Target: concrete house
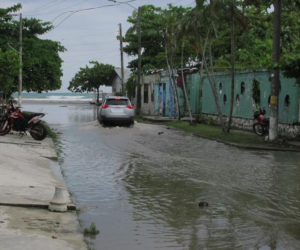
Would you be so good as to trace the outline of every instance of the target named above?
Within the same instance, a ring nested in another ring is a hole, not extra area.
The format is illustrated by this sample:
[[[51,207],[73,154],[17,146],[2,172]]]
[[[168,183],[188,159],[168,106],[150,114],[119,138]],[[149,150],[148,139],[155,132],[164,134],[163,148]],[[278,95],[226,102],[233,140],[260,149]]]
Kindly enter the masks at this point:
[[[122,79],[121,68],[115,68],[113,72],[110,77],[109,82],[106,86],[111,86],[112,88],[112,93],[121,93],[122,91]],[[127,69],[124,69],[124,83],[126,84],[127,81],[129,77],[131,72]]]
[[[271,91],[271,84],[270,80],[273,73],[265,70],[247,70],[245,71],[237,72],[235,76],[234,102],[233,115],[233,126],[239,128],[248,129],[252,129],[254,111],[259,107],[265,107],[267,112],[267,116],[271,116],[269,107]],[[175,103],[173,99],[174,86],[169,82],[168,72],[164,71],[152,75],[143,77],[141,89],[142,113],[149,115],[165,116],[174,117]],[[288,79],[281,74],[280,78],[281,84],[278,103],[279,113],[279,134],[286,135],[292,137],[299,135],[300,131],[300,106],[299,95],[300,91],[295,79]],[[198,72],[186,72],[184,75],[186,85],[187,97],[186,101],[184,97],[182,85],[182,76],[178,75],[176,79],[176,88],[178,93],[180,110],[181,115],[186,114],[187,108],[187,102],[189,102],[193,116],[197,114],[199,107],[199,85],[200,77]],[[211,119],[218,123],[218,119],[217,110],[212,91],[208,78],[205,75],[202,83],[201,100],[201,112],[204,117]],[[216,85],[223,115],[228,117],[230,109],[230,98],[231,74],[221,72],[216,74]]]

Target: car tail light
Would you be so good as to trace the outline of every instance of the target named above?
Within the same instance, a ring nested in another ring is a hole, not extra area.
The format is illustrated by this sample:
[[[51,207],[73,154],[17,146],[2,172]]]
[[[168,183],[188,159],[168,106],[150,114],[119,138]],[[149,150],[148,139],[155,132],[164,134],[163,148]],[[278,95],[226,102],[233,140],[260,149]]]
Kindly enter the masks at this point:
[[[103,103],[102,108],[104,108],[104,109],[109,107],[109,105],[104,104]]]
[[[127,105],[127,108],[132,109],[135,107],[132,105]]]

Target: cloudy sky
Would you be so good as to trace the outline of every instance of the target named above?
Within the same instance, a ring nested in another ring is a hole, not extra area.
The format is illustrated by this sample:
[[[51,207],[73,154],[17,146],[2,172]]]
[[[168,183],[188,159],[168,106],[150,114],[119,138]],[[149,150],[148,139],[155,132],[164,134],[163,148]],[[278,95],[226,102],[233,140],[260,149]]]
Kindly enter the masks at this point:
[[[68,50],[60,55],[63,60],[63,74],[62,81],[63,85],[59,92],[67,92],[67,88],[71,79],[78,71],[80,67],[84,67],[92,60],[120,67],[120,47],[119,42],[116,38],[118,30],[119,23],[122,23],[123,35],[130,26],[127,22],[127,17],[131,15],[135,8],[144,5],[150,4],[164,8],[169,4],[187,7],[195,5],[195,0],[136,0],[129,3],[134,7],[131,7],[127,4],[119,4],[105,0],[1,0],[1,8],[5,8],[21,2],[23,7],[21,11],[24,18],[30,18],[32,17],[47,21],[53,22],[55,29],[40,37],[43,39],[49,39],[60,42]],[[70,16],[70,11],[83,10],[81,9],[96,8],[91,10],[81,11]],[[125,65],[133,59],[124,54],[124,61]],[[120,0],[118,3],[126,1]]]

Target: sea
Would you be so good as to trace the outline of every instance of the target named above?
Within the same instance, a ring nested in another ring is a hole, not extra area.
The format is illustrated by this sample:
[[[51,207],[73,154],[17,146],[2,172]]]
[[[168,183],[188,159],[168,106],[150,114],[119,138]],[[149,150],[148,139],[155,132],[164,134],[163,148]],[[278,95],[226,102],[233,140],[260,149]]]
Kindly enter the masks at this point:
[[[66,102],[79,102],[77,103],[84,102],[92,102],[93,100],[93,93],[71,93],[73,92],[65,93],[57,93],[49,92],[47,93],[22,93],[22,100],[25,102],[35,101],[42,102],[51,102],[55,103],[55,102],[59,103]],[[18,101],[18,93],[14,93],[16,94],[13,94],[13,98]]]

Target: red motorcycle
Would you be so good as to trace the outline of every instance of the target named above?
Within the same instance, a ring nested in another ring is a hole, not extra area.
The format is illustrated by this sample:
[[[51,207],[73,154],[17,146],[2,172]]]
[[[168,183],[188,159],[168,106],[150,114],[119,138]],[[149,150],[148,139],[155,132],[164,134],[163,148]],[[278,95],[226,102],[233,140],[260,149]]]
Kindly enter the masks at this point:
[[[254,112],[254,120],[255,118],[253,125],[253,130],[257,135],[262,136],[269,132],[269,118],[266,118],[265,116],[266,112],[265,108],[260,108],[260,109]]]
[[[0,114],[0,136],[3,136],[7,134],[12,130],[19,132],[23,135],[29,132],[32,137],[36,140],[40,141],[46,138],[47,134],[47,130],[45,126],[41,123],[39,119],[45,115],[44,113],[38,113],[26,114],[22,113],[20,109],[14,105],[14,103],[10,100],[6,107],[6,113]]]

